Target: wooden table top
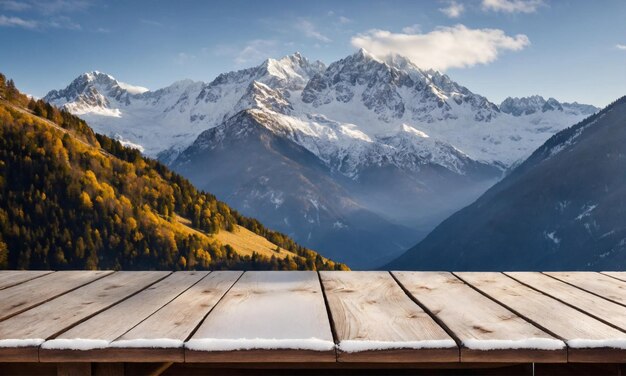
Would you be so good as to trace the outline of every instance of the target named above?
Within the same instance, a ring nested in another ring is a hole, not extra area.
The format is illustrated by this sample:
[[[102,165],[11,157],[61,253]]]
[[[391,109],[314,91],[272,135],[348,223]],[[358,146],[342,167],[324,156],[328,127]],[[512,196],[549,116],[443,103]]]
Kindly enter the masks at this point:
[[[216,271],[212,272],[0,271],[0,362],[151,362],[228,363],[541,363],[626,363],[626,272],[517,272],[513,273],[475,272],[262,272]]]

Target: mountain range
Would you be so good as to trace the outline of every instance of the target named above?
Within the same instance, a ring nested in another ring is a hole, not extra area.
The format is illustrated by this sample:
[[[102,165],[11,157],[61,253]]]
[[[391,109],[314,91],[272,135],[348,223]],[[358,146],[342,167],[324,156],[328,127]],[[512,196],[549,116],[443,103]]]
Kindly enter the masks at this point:
[[[453,270],[622,270],[626,265],[626,165],[626,97],[622,97],[598,113],[554,135],[506,177],[490,189],[475,202],[447,219],[422,241],[389,265],[391,269]]]
[[[164,162],[202,189],[212,192],[243,213],[255,217],[325,255],[356,268],[370,268],[384,264],[427,235],[440,221],[472,202],[555,133],[598,111],[594,106],[563,102],[542,97],[508,98],[498,105],[462,86],[440,72],[421,69],[402,56],[377,57],[361,50],[329,65],[310,61],[298,53],[277,60],[269,58],[259,66],[222,74],[209,83],[184,80],[155,91],[123,83],[101,72],[83,73],[64,89],[50,91],[44,99],[88,120],[95,129]]]

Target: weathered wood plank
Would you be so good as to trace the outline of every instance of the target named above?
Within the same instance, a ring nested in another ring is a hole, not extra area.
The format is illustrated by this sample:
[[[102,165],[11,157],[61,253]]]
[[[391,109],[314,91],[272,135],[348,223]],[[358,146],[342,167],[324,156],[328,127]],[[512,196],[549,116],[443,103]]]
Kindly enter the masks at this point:
[[[608,272],[604,271],[606,272],[602,272],[602,274],[607,275],[614,278],[624,281],[626,281],[626,272]]]
[[[389,273],[385,272],[320,272],[321,278],[331,314],[339,347],[338,361],[379,362],[459,362],[459,353],[455,342],[434,320],[406,295]]]
[[[622,281],[600,273],[592,272],[546,272],[546,274],[584,290],[623,305],[626,305],[626,282]]]
[[[48,302],[28,310],[1,322],[0,323],[0,361],[5,361],[3,357],[3,350],[11,351],[15,356],[15,350],[24,349],[25,353],[29,351],[28,347],[39,346],[44,340],[59,334],[76,324],[96,314],[135,293],[142,290],[151,284],[167,276],[170,272],[116,272],[80,288],[76,289]],[[22,361],[33,361],[32,358],[27,358]]]
[[[157,347],[165,349],[176,349],[177,361],[183,354],[183,343],[200,324],[205,317],[243,273],[238,271],[216,271],[213,272],[141,323],[112,343],[111,346],[121,350],[137,348],[153,348]],[[175,361],[170,358],[160,360]]]
[[[598,361],[610,361],[607,359],[625,359],[626,334],[595,319],[553,298],[524,285],[501,273],[490,272],[484,273],[464,272],[455,274],[468,283],[516,313],[565,341],[568,346],[568,360],[580,362],[593,360]],[[602,353],[594,352],[596,350],[602,350]]]
[[[191,338],[185,345],[185,358],[187,362],[250,362],[335,361],[334,345],[326,309],[318,277],[315,272],[246,272],[220,301]]]
[[[442,272],[393,272],[399,283],[418,301],[452,331],[461,342],[461,362],[559,362],[566,361],[566,344],[529,323],[512,312],[476,291],[450,273]]]
[[[20,284],[27,281],[52,273],[54,271],[34,271],[12,270],[4,270],[0,272],[0,290],[16,285]]]
[[[569,305],[573,306],[598,319],[604,321],[621,329],[626,332],[626,307],[620,305],[607,300],[560,281],[537,272],[507,272],[506,274],[515,279]]]
[[[0,291],[0,321],[8,318],[33,307],[55,298],[61,295],[112,273],[107,271],[60,271],[40,277]]]
[[[135,295],[72,328],[53,339],[46,341],[41,347],[39,356],[41,361],[73,361],[76,351],[72,350],[81,350],[81,361],[112,361],[109,357],[118,351],[100,351],[109,347],[110,343],[124,334],[192,286],[209,273],[207,272],[195,272],[177,272],[172,274]]]
[[[133,328],[109,344],[109,348],[87,350],[72,352],[65,350],[59,350],[41,349],[40,358],[46,361],[58,361],[70,359],[85,361],[114,362],[184,362],[184,354],[183,343],[217,302],[232,285],[242,273],[234,271],[220,271],[211,273]],[[144,293],[142,292],[127,300],[133,299]],[[92,320],[108,312],[108,310],[96,316]],[[127,301],[109,309],[113,310]]]

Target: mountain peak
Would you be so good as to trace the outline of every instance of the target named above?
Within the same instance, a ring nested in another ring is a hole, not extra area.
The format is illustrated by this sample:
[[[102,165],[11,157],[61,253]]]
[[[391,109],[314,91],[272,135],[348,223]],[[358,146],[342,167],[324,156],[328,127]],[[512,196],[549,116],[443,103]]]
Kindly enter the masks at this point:
[[[288,88],[298,88],[303,87],[310,78],[316,74],[323,72],[326,68],[324,64],[318,61],[311,62],[297,51],[294,54],[285,56],[279,59],[270,58],[264,61],[257,69],[257,74],[270,76],[269,81],[273,78],[283,83],[277,86],[283,86],[286,84]],[[270,86],[276,86],[271,83]]]
[[[83,73],[83,74],[78,77],[79,78],[84,78],[90,81],[98,80],[99,79],[104,80],[117,81],[114,77],[108,74],[101,72],[97,70],[93,70],[93,71]]]
[[[351,60],[364,61],[372,61],[381,62],[381,60],[376,57],[372,54],[363,48],[360,48],[358,51],[348,57],[353,59]]]
[[[499,107],[502,112],[516,116],[529,115],[537,113],[542,113],[552,111],[567,112],[565,113],[584,115],[590,115],[600,110],[594,106],[588,105],[581,105],[577,103],[573,103],[561,102],[556,99],[551,97],[546,100],[543,96],[537,95],[531,95],[533,96],[521,97],[508,97],[501,103]]]

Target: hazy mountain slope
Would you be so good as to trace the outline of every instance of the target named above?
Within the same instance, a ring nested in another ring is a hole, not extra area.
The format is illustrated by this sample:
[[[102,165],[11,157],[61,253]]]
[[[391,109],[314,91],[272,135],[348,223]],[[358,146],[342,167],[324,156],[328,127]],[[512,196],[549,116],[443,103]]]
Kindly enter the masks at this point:
[[[552,137],[509,175],[489,190],[474,203],[455,214],[442,223],[424,240],[389,265],[390,268],[407,269],[486,270],[623,269],[626,265],[626,167],[626,96],[600,112]]]
[[[246,214],[264,217],[267,225],[276,226],[291,236],[302,239],[312,247],[318,245],[324,249],[324,255],[339,260],[350,261],[350,266],[360,268],[383,263],[389,260],[411,241],[416,239],[414,231],[404,227],[392,224],[359,205],[336,179],[347,180],[340,176],[334,179],[324,164],[306,149],[262,125],[265,121],[263,112],[246,109],[221,126],[205,131],[189,149],[182,153],[173,167],[201,187],[216,187],[215,193],[229,203],[236,203]],[[377,248],[380,252],[369,252]]]
[[[286,269],[333,269],[342,267],[297,244],[284,235],[267,229],[254,219],[243,217],[213,196],[196,190],[187,180],[173,173],[159,162],[143,158],[138,151],[123,146],[107,137],[94,134],[83,120],[40,101],[30,100],[16,91],[9,90],[0,74],[0,267],[37,269],[98,268],[133,269],[198,269],[215,268]],[[244,249],[238,254],[238,233],[245,237],[245,244],[257,243],[260,252],[251,254]],[[229,231],[233,233],[222,244],[216,235]]]

